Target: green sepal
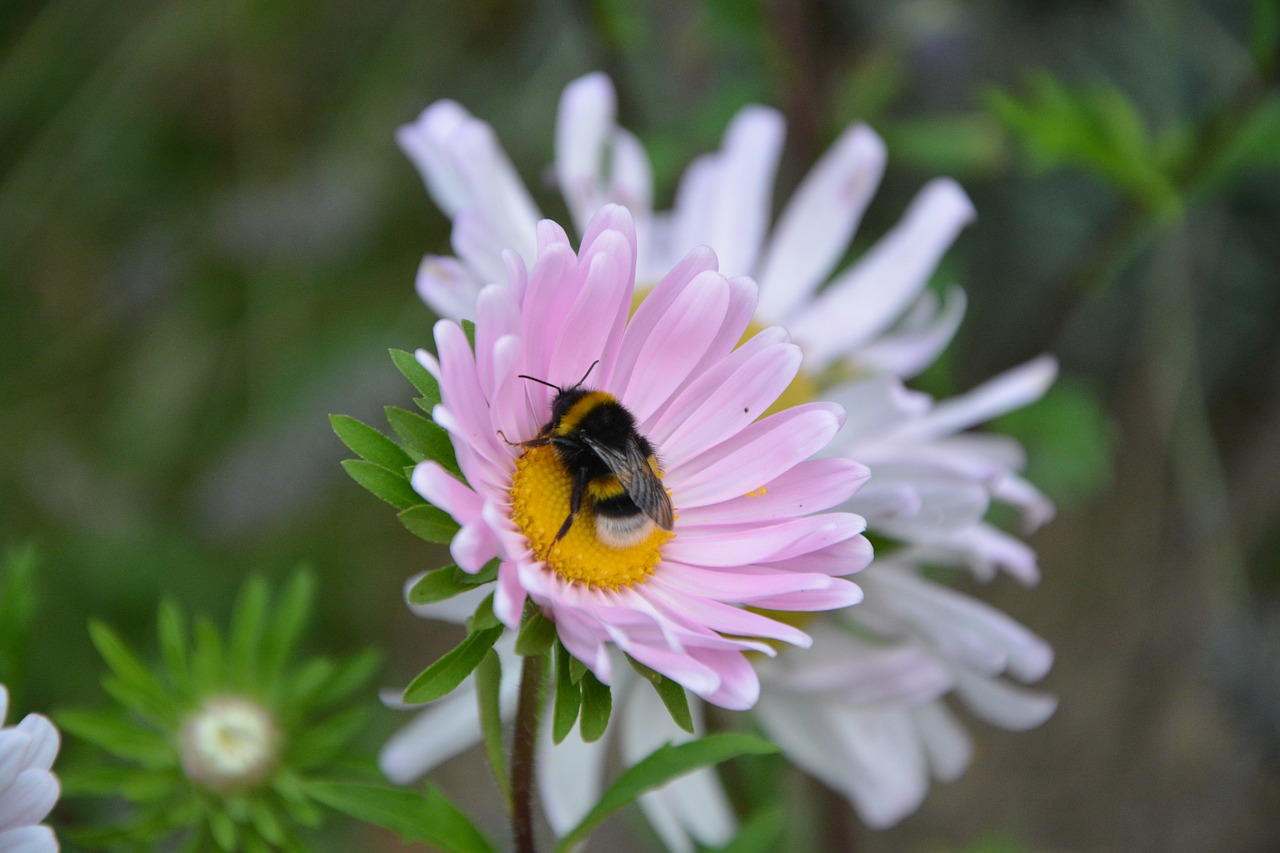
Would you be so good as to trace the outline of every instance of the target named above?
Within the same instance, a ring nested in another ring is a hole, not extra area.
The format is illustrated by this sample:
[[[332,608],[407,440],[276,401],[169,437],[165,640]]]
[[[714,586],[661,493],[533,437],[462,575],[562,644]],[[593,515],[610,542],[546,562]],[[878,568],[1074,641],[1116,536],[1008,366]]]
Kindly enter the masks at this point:
[[[463,475],[458,465],[453,445],[448,432],[437,424],[417,413],[399,407],[389,406],[385,410],[388,422],[410,451],[417,454],[418,458],[436,462],[449,472],[462,479]]]
[[[414,460],[397,444],[377,430],[352,417],[344,415],[330,415],[330,422],[334,431],[347,447],[363,459],[390,469],[395,470],[413,464]]]
[[[464,319],[459,323],[473,352],[475,351],[476,343],[476,331],[475,324],[472,320]]]
[[[571,662],[573,658],[561,642],[557,641],[554,645],[555,673],[555,694],[553,706],[552,731],[554,743],[559,744],[568,735],[577,720],[582,698],[582,691],[579,683],[573,680],[571,672]]]
[[[498,626],[472,632],[456,647],[420,673],[404,690],[403,701],[410,704],[427,703],[448,694],[476,669],[502,633],[504,627]]]
[[[554,622],[547,618],[537,606],[532,606],[528,609],[518,632],[515,645],[516,654],[523,656],[533,656],[546,654],[550,649],[557,636]]]
[[[582,821],[559,841],[555,851],[570,851],[609,815],[632,802],[640,796],[692,771],[743,755],[777,752],[778,746],[754,736],[739,734],[719,734],[677,745],[666,744],[620,774]]]
[[[600,739],[606,731],[612,708],[612,697],[610,687],[600,682],[591,671],[585,671],[579,683],[581,690],[580,733],[583,740],[589,743]]]
[[[496,652],[490,649],[476,670],[476,687],[477,707],[482,736],[482,741],[495,781],[509,806],[511,802],[510,782],[504,754],[500,693],[502,671],[501,662]]]
[[[449,545],[461,527],[449,514],[434,506],[421,502],[398,513],[398,517],[403,526],[416,536],[434,544]]]
[[[675,723],[682,729],[691,734],[695,733],[692,718],[684,686],[628,656],[628,661],[634,670],[653,686]]]
[[[263,630],[266,621],[270,591],[264,579],[254,575],[245,582],[233,606],[227,643],[228,674],[235,679],[231,686],[244,690],[258,684],[256,676],[259,671]]]
[[[352,479],[379,498],[401,510],[424,504],[425,500],[413,490],[407,476],[403,470],[394,470],[366,460],[347,459],[342,461],[342,465]]]
[[[399,349],[390,349],[390,355],[397,368],[422,396],[417,403],[429,414],[433,408],[441,402],[441,397],[438,383],[426,368],[421,365],[413,354]]]

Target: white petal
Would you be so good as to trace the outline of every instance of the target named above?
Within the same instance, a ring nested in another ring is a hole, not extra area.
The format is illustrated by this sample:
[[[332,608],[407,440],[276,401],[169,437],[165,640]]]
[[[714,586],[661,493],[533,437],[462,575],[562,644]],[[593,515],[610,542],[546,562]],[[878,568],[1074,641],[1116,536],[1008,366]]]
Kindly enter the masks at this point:
[[[974,750],[972,738],[955,717],[942,702],[933,702],[920,705],[912,710],[915,723],[935,778],[949,783],[959,778],[971,762]]]
[[[1053,695],[1017,686],[1001,680],[962,671],[957,671],[957,692],[975,714],[988,722],[1008,730],[1023,731],[1039,726],[1053,714],[1057,706],[1057,699]]]
[[[579,233],[583,231],[591,217],[602,204],[606,143],[613,133],[615,117],[615,94],[609,78],[603,73],[595,72],[576,79],[565,88],[561,97],[556,122],[555,169],[558,182]]]
[[[843,256],[883,173],[885,162],[885,145],[867,125],[856,125],[846,130],[810,171],[791,198],[779,219],[759,268],[758,278],[762,290],[760,312],[766,318],[785,323],[794,307],[806,301]]]
[[[396,133],[396,142],[420,171],[431,197],[447,216],[452,217],[473,203],[474,197],[452,159],[445,150],[444,141],[464,122],[471,119],[470,113],[454,101],[442,100],[429,105],[414,123],[401,126]]]
[[[57,853],[59,846],[52,829],[47,826],[26,826],[0,832],[0,851],[7,853]]]
[[[722,151],[719,156],[715,205],[707,242],[720,257],[720,269],[727,276],[750,274],[754,269],[771,216],[772,187],[784,137],[784,121],[776,110],[750,105],[738,112],[726,130]]]
[[[674,780],[662,788],[641,797],[639,803],[657,833],[670,850],[693,852],[690,837],[704,845],[717,846],[724,844],[733,836],[736,824],[733,814],[715,771],[710,768],[704,768]],[[694,736],[678,728],[650,685],[637,681],[627,692],[621,746],[623,758],[630,767],[666,742],[681,743],[691,740]],[[695,699],[690,704],[696,732],[701,733],[701,703]]]
[[[8,829],[20,826],[37,824],[45,818],[56,803],[60,792],[60,786],[55,776],[47,770],[39,768],[28,768],[19,773],[11,786],[0,799],[0,829]]]
[[[1057,374],[1057,361],[1050,356],[1041,356],[1003,373],[966,393],[937,404],[928,415],[904,426],[894,436],[903,439],[937,438],[955,433],[1027,405],[1039,399],[1053,382]]]
[[[476,707],[474,680],[470,677],[454,692],[430,705],[391,737],[381,751],[379,757],[379,765],[386,778],[397,784],[409,784],[446,760],[464,751],[480,741],[480,730]]]
[[[842,274],[788,326],[812,358],[820,364],[857,349],[884,331],[914,302],[926,284],[940,258],[963,226],[973,218],[973,208],[962,189],[951,180],[934,180],[921,191],[900,222],[846,272]]]
[[[852,360],[856,367],[869,373],[887,373],[905,380],[914,377],[931,365],[949,344],[959,327],[966,309],[966,297],[962,288],[954,286],[947,288],[943,305],[939,309],[937,296],[931,290],[923,293],[903,321],[882,336],[870,342],[855,353]]]
[[[545,714],[546,719],[541,729],[536,770],[543,809],[551,828],[559,835],[563,835],[579,823],[595,804],[603,790],[603,773],[607,742],[604,738],[591,743],[584,743],[577,728],[571,731],[560,744],[553,744],[551,734],[551,714]]]
[[[466,267],[453,257],[426,255],[417,270],[415,285],[419,297],[441,318],[455,320],[474,317],[476,300],[482,284]]]

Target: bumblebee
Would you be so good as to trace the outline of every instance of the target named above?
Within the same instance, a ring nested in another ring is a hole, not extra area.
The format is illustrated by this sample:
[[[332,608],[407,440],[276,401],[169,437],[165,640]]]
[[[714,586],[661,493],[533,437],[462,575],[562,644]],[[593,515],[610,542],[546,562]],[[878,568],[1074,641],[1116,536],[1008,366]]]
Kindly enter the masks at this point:
[[[670,532],[675,518],[671,501],[659,478],[660,469],[652,445],[637,431],[634,417],[611,393],[582,387],[595,363],[573,387],[563,388],[530,376],[519,376],[553,388],[557,393],[551,405],[551,418],[533,439],[519,444],[525,447],[550,445],[573,478],[569,514],[553,540],[557,542],[567,534],[585,502],[593,511],[597,536],[605,545],[620,549],[637,544],[649,535],[655,525]]]

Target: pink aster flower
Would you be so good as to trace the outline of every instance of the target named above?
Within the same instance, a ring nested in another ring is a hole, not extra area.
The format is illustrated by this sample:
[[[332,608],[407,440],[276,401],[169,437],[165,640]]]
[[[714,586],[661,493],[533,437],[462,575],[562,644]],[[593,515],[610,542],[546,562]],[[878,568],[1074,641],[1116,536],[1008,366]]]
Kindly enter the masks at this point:
[[[687,250],[704,242],[715,250],[725,273],[747,273],[761,284],[755,326],[781,321],[804,351],[807,374],[799,386],[842,403],[851,415],[827,451],[868,464],[871,480],[841,508],[864,515],[872,532],[896,543],[889,559],[877,558],[862,577],[892,576],[866,604],[814,629],[825,649],[799,656],[786,653],[757,667],[769,690],[757,717],[793,762],[845,792],[869,824],[885,827],[915,809],[931,778],[952,779],[968,764],[967,735],[939,700],[956,694],[982,718],[1014,730],[1039,723],[1054,709],[1054,700],[1000,680],[1036,681],[1050,666],[1053,654],[1045,642],[1000,613],[960,595],[975,608],[935,607],[924,622],[901,616],[908,600],[953,601],[958,594],[922,577],[920,565],[964,566],[985,581],[1001,568],[1026,584],[1038,580],[1035,553],[1024,542],[984,521],[993,501],[1018,509],[1028,533],[1053,516],[1052,504],[1018,473],[1026,460],[1016,441],[972,428],[1040,398],[1057,373],[1052,358],[1036,359],[952,400],[935,401],[902,384],[929,365],[950,341],[965,311],[964,292],[951,285],[940,298],[926,288],[936,263],[975,212],[961,188],[946,178],[923,187],[898,224],[846,268],[840,264],[884,170],[885,146],[870,128],[856,124],[841,135],[772,220],[772,189],[785,129],[780,114],[765,107],[746,107],[732,120],[719,150],[697,159],[685,173],[670,211],[653,210],[650,163],[635,136],[615,124],[613,88],[605,75],[592,74],[570,83],[561,99],[556,135],[555,175],[579,230],[604,203],[623,203],[636,213],[638,279],[649,284]],[[537,209],[489,127],[454,102],[435,103],[397,136],[452,222],[455,258],[426,257],[417,279],[419,294],[442,316],[471,316],[482,283],[500,278],[504,248],[530,260]],[[871,756],[883,769],[876,775],[852,755],[840,780],[840,764],[815,756],[822,738],[863,743],[870,727],[899,733]],[[978,612],[997,635],[1019,637],[1021,653],[989,654],[978,669],[939,635],[983,645],[971,632]],[[847,668],[828,693],[843,712],[823,717],[804,670],[825,671],[827,662]],[[1012,695],[1003,716],[974,698],[985,695],[975,683]],[[876,679],[896,683],[899,693],[839,688]],[[677,826],[678,802],[663,815],[657,805],[648,810],[656,825]],[[777,711],[802,703],[821,718],[799,721]],[[802,735],[789,730],[797,721],[813,725]]]
[[[58,731],[47,718],[37,714],[29,714],[15,726],[0,728],[0,850],[16,853],[52,853],[60,848],[52,830],[41,823],[55,805],[60,792],[59,783],[50,770],[59,747]],[[0,724],[5,719],[8,710],[9,696],[6,687],[0,683]]]
[[[755,311],[756,286],[748,279],[723,277],[710,250],[694,250],[662,278],[631,317],[635,272],[635,232],[630,214],[622,207],[605,206],[588,225],[578,254],[558,225],[539,222],[537,252],[530,270],[509,254],[507,284],[487,286],[477,298],[474,352],[461,327],[444,319],[435,328],[438,356],[418,355],[439,380],[442,400],[432,417],[451,434],[465,484],[431,461],[417,466],[413,488],[462,525],[450,548],[459,567],[476,573],[491,559],[499,559],[494,612],[511,629],[519,626],[527,597],[554,623],[564,646],[606,684],[613,683],[611,645],[716,705],[745,709],[758,699],[758,678],[743,652],[776,653],[773,642],[808,646],[805,632],[742,607],[807,611],[842,608],[861,600],[859,587],[839,577],[865,567],[872,554],[855,514],[820,512],[849,500],[866,478],[865,468],[846,458],[809,459],[837,434],[844,412],[823,402],[798,406],[760,418],[800,371],[800,352],[780,328],[766,329],[738,347]],[[654,451],[660,482],[676,512],[670,531],[655,523],[622,546],[599,533],[591,503],[569,524],[573,476],[553,444],[535,440],[551,419],[557,391],[581,384],[599,393],[595,400],[621,403]]]

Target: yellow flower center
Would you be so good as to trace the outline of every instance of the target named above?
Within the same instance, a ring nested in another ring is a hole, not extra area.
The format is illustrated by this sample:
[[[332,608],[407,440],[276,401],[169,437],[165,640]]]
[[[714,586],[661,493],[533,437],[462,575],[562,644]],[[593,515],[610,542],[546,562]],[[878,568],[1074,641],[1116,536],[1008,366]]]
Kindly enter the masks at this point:
[[[614,590],[643,583],[655,569],[661,557],[661,546],[674,535],[655,525],[646,537],[635,545],[617,549],[605,543],[597,536],[595,516],[590,500],[586,499],[568,531],[558,542],[554,539],[570,513],[573,478],[552,446],[528,447],[517,461],[511,488],[513,518],[528,539],[535,555],[565,581]]]

